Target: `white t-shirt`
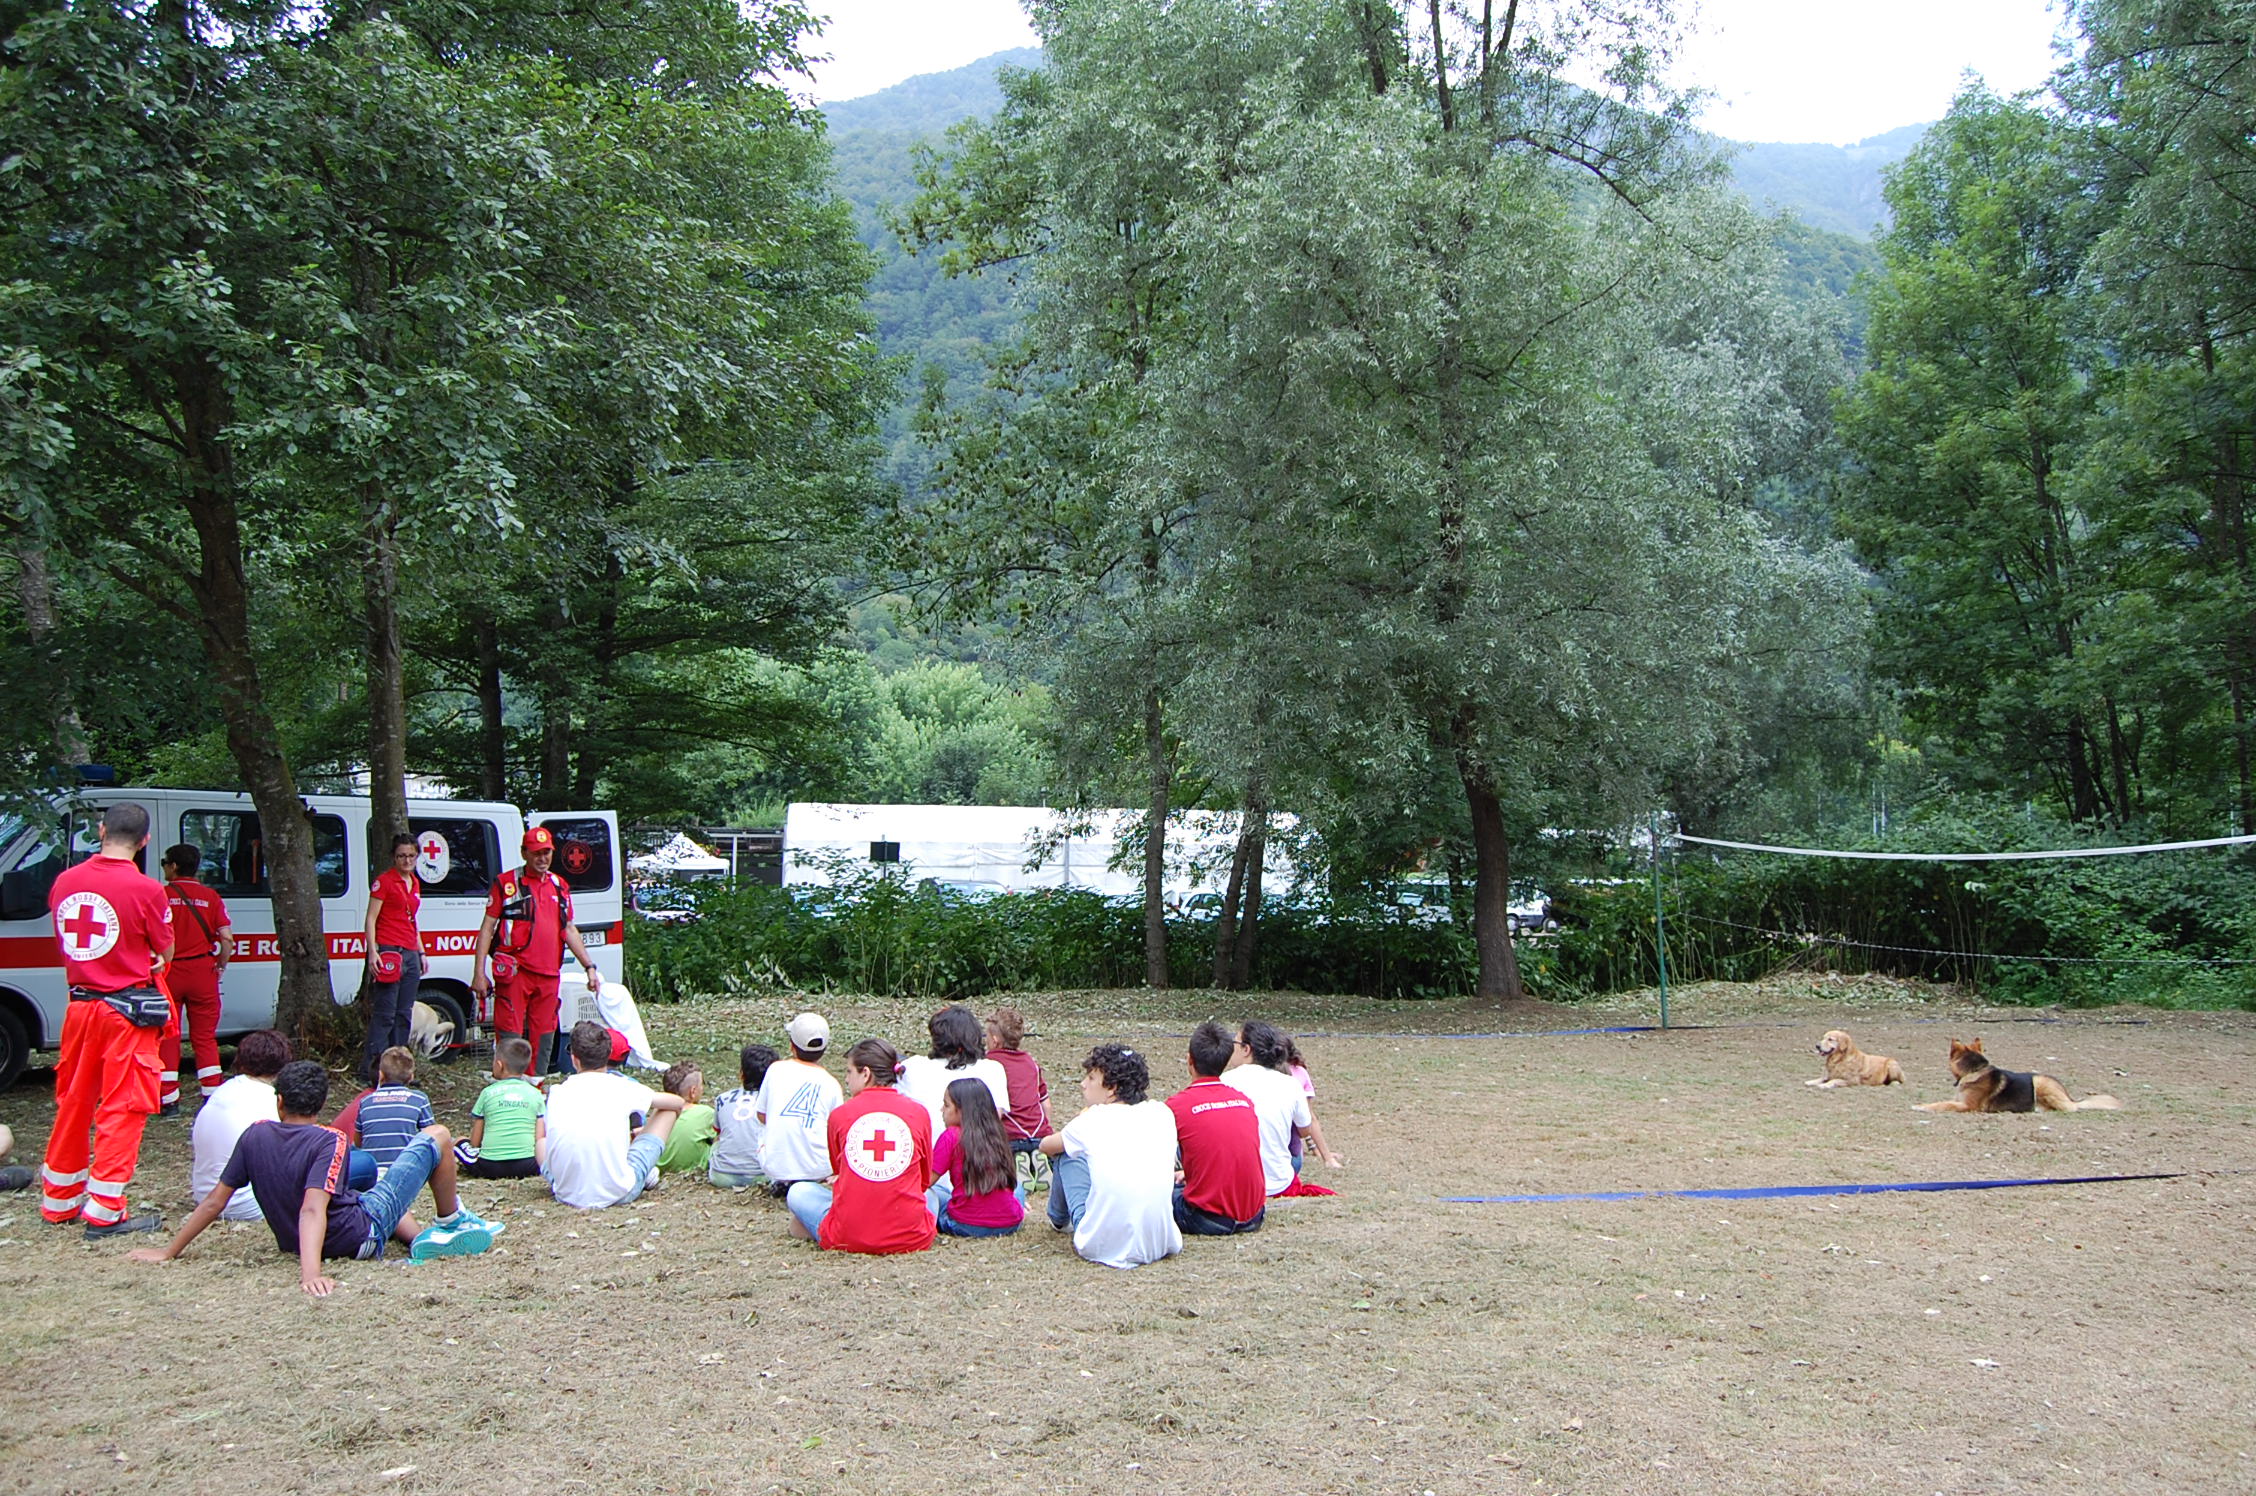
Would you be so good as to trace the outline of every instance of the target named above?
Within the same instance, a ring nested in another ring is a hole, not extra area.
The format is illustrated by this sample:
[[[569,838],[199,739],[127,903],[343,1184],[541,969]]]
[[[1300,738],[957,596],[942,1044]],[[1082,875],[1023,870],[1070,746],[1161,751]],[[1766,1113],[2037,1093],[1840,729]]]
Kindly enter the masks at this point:
[[[548,1157],[545,1173],[557,1201],[580,1209],[610,1206],[631,1196],[639,1183],[628,1156],[637,1113],[646,1119],[658,1093],[622,1075],[606,1071],[580,1071],[548,1091],[546,1118]]]
[[[794,1059],[777,1060],[769,1069],[757,1094],[755,1110],[766,1118],[761,1151],[761,1171],[774,1182],[826,1179],[832,1172],[828,1153],[827,1118],[844,1100],[838,1081],[824,1068]]]
[[[933,1137],[937,1139],[943,1130],[942,1105],[948,1086],[958,1079],[977,1079],[985,1083],[992,1096],[999,1116],[1006,1115],[1010,1109],[1008,1077],[999,1061],[984,1058],[964,1067],[949,1070],[945,1061],[928,1056],[916,1056],[906,1060],[897,1088],[903,1095],[921,1102],[930,1113]]]
[[[1289,1147],[1296,1128],[1311,1124],[1312,1116],[1306,1091],[1295,1077],[1251,1062],[1226,1070],[1222,1079],[1252,1100],[1257,1114],[1265,1193],[1273,1196],[1290,1185],[1294,1177]]]
[[[220,1174],[242,1134],[257,1121],[279,1121],[277,1097],[272,1083],[239,1074],[229,1079],[204,1101],[192,1124],[191,1196],[199,1203],[217,1186]],[[234,1192],[220,1217],[234,1222],[263,1220],[253,1190],[247,1186]]]
[[[1174,1218],[1172,1199],[1178,1140],[1174,1114],[1164,1102],[1149,1099],[1138,1104],[1105,1103],[1086,1108],[1062,1129],[1066,1156],[1088,1162],[1090,1185],[1084,1215],[1074,1234],[1075,1251],[1088,1260],[1119,1268],[1130,1268],[1176,1254],[1183,1243]]]
[[[738,1087],[724,1093],[714,1102],[716,1134],[707,1163],[709,1171],[739,1176],[751,1176],[763,1173],[761,1152],[764,1128],[757,1115],[757,1092]]]

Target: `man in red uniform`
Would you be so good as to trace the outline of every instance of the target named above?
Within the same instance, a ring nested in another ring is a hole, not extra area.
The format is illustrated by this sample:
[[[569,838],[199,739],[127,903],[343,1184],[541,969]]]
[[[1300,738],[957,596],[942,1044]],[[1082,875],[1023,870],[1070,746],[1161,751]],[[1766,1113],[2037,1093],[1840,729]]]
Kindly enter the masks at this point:
[[[551,869],[555,848],[552,832],[544,825],[527,829],[521,843],[524,865],[494,880],[474,951],[472,989],[479,997],[494,991],[496,1032],[529,1037],[540,1073],[550,1070],[550,1042],[559,1028],[561,960],[567,947],[583,967],[590,992],[600,991],[602,978],[573,922],[569,885]],[[494,955],[495,972],[489,976],[488,951]],[[570,1068],[560,1053],[554,1061],[568,1072]]]
[[[174,953],[166,972],[170,989],[180,1008],[179,1025],[187,1027],[201,1095],[208,1097],[225,1082],[216,1034],[221,1014],[220,983],[232,954],[230,917],[219,894],[197,881],[201,858],[200,848],[184,842],[165,851],[161,866],[173,916]],[[167,1028],[163,1045],[162,1112],[168,1116],[178,1110],[181,1037],[177,1026]]]
[[[148,1116],[158,1108],[158,1045],[170,1002],[137,1002],[130,994],[147,994],[174,946],[170,908],[162,887],[142,872],[137,861],[148,840],[149,822],[145,808],[123,803],[105,811],[98,853],[58,876],[50,894],[50,909],[63,956],[70,999],[63,1029],[56,1080],[56,1117],[44,1160],[42,1217],[58,1225],[83,1220],[88,1239],[160,1228],[158,1215],[127,1215],[126,1190],[137,1168],[139,1147]],[[130,1018],[119,1006],[143,1009]]]
[[[1191,1034],[1188,1057],[1193,1083],[1166,1101],[1176,1118],[1181,1176],[1174,1189],[1173,1210],[1178,1229],[1190,1235],[1226,1235],[1259,1230],[1265,1217],[1265,1190],[1257,1115],[1252,1101],[1220,1078],[1234,1052],[1235,1036],[1220,1024],[1209,1020]]]

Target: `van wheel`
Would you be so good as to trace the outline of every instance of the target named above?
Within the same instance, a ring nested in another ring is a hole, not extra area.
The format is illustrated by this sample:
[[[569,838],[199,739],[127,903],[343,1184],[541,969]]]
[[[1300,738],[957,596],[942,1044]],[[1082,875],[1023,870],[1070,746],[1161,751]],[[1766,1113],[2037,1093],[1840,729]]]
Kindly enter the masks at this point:
[[[417,1000],[430,1006],[443,1021],[451,1023],[454,1029],[453,1039],[437,1056],[440,1063],[452,1062],[462,1052],[468,1027],[467,1014],[457,994],[446,988],[423,988],[418,991]]]
[[[6,1006],[0,1006],[0,1091],[13,1085],[27,1065],[31,1050],[29,1034],[21,1019]]]

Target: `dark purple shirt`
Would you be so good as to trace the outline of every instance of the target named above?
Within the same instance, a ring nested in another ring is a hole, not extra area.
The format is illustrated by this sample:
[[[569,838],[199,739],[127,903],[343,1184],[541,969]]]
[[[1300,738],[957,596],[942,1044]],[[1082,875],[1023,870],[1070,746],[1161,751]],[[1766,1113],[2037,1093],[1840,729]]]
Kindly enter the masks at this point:
[[[371,1235],[369,1220],[360,1207],[359,1196],[345,1184],[348,1148],[344,1134],[322,1125],[261,1121],[244,1131],[220,1176],[221,1183],[237,1190],[249,1184],[282,1252],[294,1256],[299,1253],[298,1219],[307,1189],[321,1189],[331,1196],[322,1255],[326,1258],[356,1258]]]

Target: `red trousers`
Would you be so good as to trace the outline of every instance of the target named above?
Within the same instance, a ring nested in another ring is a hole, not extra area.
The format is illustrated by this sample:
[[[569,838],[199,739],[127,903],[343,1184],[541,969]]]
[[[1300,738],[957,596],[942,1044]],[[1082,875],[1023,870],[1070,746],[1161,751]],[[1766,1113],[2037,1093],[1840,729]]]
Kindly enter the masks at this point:
[[[560,975],[556,973],[532,973],[521,966],[509,979],[497,985],[495,1026],[498,1033],[524,1035],[532,1043],[537,1074],[545,1061],[545,1041],[557,1031],[560,1012]]]
[[[56,1076],[56,1117],[44,1159],[42,1217],[49,1222],[65,1223],[82,1218],[90,1224],[107,1225],[125,1216],[127,1187],[137,1169],[139,1148],[148,1116],[158,1108],[160,1030],[137,1027],[100,1001],[72,1001],[67,1009]]]
[[[179,1074],[182,1051],[180,1027],[186,1026],[201,1091],[207,1096],[224,1082],[216,1033],[222,1009],[217,967],[208,956],[172,963],[167,969],[170,990],[177,1003],[176,1022],[163,1031],[160,1053],[163,1061],[161,1101],[168,1104],[179,1101]]]

